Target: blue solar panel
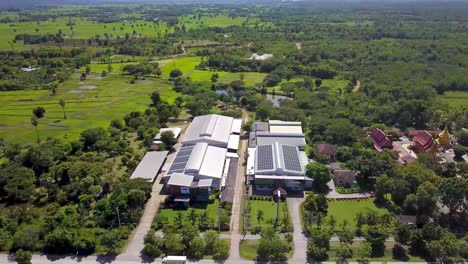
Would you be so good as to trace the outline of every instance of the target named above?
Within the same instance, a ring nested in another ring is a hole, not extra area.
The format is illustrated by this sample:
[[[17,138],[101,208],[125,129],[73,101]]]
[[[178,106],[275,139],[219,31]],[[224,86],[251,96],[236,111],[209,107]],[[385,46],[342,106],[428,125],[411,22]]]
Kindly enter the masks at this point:
[[[293,171],[302,171],[301,164],[299,159],[298,152],[297,148],[292,146],[282,145],[283,155],[285,167],[285,169]]]

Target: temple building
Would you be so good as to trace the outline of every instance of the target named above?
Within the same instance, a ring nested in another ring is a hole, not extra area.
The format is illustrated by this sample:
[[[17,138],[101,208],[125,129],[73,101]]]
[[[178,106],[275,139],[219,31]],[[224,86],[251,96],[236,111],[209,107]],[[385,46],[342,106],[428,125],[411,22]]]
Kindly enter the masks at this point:
[[[374,144],[374,148],[379,151],[381,151],[385,148],[387,148],[391,149],[392,147],[392,141],[382,130],[377,128],[378,129],[375,129],[369,133],[369,137],[373,140]]]
[[[417,154],[422,153],[432,153],[434,154],[438,152],[437,144],[435,140],[434,141],[430,133],[426,131],[419,131],[419,132],[413,139],[413,143],[412,148]]]

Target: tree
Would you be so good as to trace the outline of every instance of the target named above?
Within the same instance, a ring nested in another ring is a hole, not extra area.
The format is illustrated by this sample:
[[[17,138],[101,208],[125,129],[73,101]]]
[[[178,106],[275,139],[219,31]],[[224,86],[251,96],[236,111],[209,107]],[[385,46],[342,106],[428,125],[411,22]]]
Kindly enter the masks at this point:
[[[336,254],[339,259],[344,262],[346,259],[351,258],[353,254],[351,249],[348,244],[340,244],[338,248],[336,250]]]
[[[327,183],[331,180],[331,176],[330,169],[325,165],[318,163],[309,163],[306,167],[306,176],[314,180],[314,184],[317,189],[321,191],[325,191],[329,189],[328,188]]]
[[[428,182],[424,182],[418,187],[416,194],[416,200],[417,212],[418,222],[422,223],[427,221],[438,213],[438,208],[437,204],[438,200],[438,192],[436,187],[432,183]]]
[[[170,73],[170,77],[174,79],[182,76],[184,74],[180,71],[182,70],[176,69],[172,70]]]
[[[259,225],[262,223],[260,222],[264,220],[263,216],[264,218],[264,214],[263,210],[258,210],[256,214],[256,218]]]
[[[148,256],[156,258],[160,256],[163,252],[162,251],[162,247],[164,242],[162,238],[158,236],[154,235],[154,230],[150,230],[144,239],[144,251]]]
[[[40,141],[40,139],[38,129],[39,121],[38,123],[38,118],[34,116],[32,117],[31,118],[31,124],[35,127],[37,139],[38,144]]]
[[[331,234],[329,230],[320,228],[315,226],[310,228],[310,238],[308,242],[307,249],[307,255],[313,258],[318,261],[322,261],[328,259],[328,252],[330,248],[330,242]]]
[[[158,67],[157,66],[154,70],[154,73],[159,79],[162,73],[162,70]]]
[[[174,234],[170,233],[172,234],[167,234],[164,238],[164,246],[166,250],[165,254],[172,255],[182,255],[185,249],[181,236],[177,234]]]
[[[42,107],[39,106],[32,110],[34,111],[32,112],[34,116],[38,119],[42,118],[46,112],[46,110]]]
[[[468,131],[463,129],[456,133],[456,136],[459,144],[465,147],[468,147]]]
[[[195,259],[199,259],[203,258],[204,252],[205,254],[206,244],[203,238],[199,236],[197,236],[191,241],[190,241],[188,249],[188,255],[193,258]]]
[[[15,170],[15,174],[10,177],[5,186],[4,189],[6,192],[10,201],[15,202],[25,202],[29,200],[35,188],[35,184],[36,178],[34,174],[34,171],[28,168],[20,167]]]
[[[442,179],[439,185],[439,192],[441,203],[449,208],[450,214],[452,214],[461,209],[464,203],[465,199],[468,199],[467,194],[468,196],[468,179],[464,178],[459,178],[446,178]]]
[[[364,242],[360,244],[360,245],[356,250],[356,254],[358,258],[358,260],[366,263],[371,256],[372,252],[372,248],[371,244],[367,242]]]
[[[150,96],[153,103],[153,106],[157,107],[161,103],[161,99],[160,92],[158,91],[153,91]]]
[[[383,226],[381,225],[376,225],[372,226],[366,225],[363,229],[363,235],[366,239],[366,241],[370,243],[372,247],[372,252],[376,253],[377,255],[385,253],[384,252],[385,245],[384,244],[389,234],[388,230]]]
[[[322,79],[316,79],[315,81],[315,85],[317,88],[321,86],[322,82]]]
[[[127,203],[130,208],[140,208],[144,207],[144,204],[146,200],[146,196],[144,191],[143,190],[133,189],[129,191],[127,195]]]
[[[229,246],[228,242],[220,239],[217,239],[214,244],[213,249],[213,259],[216,260],[224,260],[228,258],[229,254]]]
[[[11,233],[4,229],[0,229],[0,251],[5,251],[9,250],[11,241]]]
[[[408,225],[404,224],[401,225],[400,225],[396,228],[395,237],[397,242],[404,245],[408,243],[409,239],[410,239],[411,231]]]
[[[30,251],[24,251],[23,249],[19,249],[15,254],[15,259],[18,263],[19,264],[31,264],[32,255]]]
[[[173,132],[171,131],[165,131],[161,133],[161,138],[160,136],[161,142],[163,142],[167,149],[172,149],[175,144],[177,144],[177,140],[175,137]]]
[[[210,255],[212,254],[214,250],[215,244],[219,238],[219,234],[215,231],[213,230],[209,230],[204,233],[203,237],[206,243],[206,254]]]
[[[268,101],[262,101],[258,106],[256,111],[256,115],[260,120],[264,121],[268,119],[271,115],[273,108],[272,102]]]
[[[192,226],[195,226],[195,224],[197,220],[198,216],[196,212],[193,208],[190,208],[188,212],[188,217],[192,224]]]
[[[60,99],[59,101],[59,105],[61,106],[63,111],[64,119],[67,119],[67,117],[65,112],[65,108],[66,102],[64,99]]]
[[[213,73],[215,74],[212,74],[210,79],[212,83],[216,83],[219,77],[218,73]]]

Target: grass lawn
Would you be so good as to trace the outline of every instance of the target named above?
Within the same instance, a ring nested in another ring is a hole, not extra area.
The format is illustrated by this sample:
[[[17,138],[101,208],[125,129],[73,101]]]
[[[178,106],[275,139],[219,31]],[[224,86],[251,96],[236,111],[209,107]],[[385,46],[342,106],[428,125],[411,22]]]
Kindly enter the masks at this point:
[[[259,225],[257,219],[257,211],[262,210],[264,214],[263,219],[260,224],[261,225],[265,225],[269,222],[274,223],[276,218],[277,212],[277,207],[276,202],[272,201],[249,200],[250,209],[250,213],[249,222],[250,228],[252,228]],[[285,202],[280,203],[280,222],[281,224],[284,217]]]
[[[392,249],[395,244],[395,242],[385,242],[385,251],[383,256],[376,256],[372,258],[371,257],[371,261],[380,261],[385,262],[389,261],[396,262],[401,262],[401,260],[398,260],[393,258]],[[336,250],[339,246],[339,242],[330,242],[331,249],[329,252],[329,257],[328,261],[339,261],[339,260],[336,255]],[[408,258],[407,261],[412,262],[423,262],[426,261],[417,256],[414,256],[408,255],[408,248],[406,245],[405,247],[407,250],[407,254]],[[356,241],[350,246],[353,251],[359,247],[360,243],[363,243],[360,241]],[[350,259],[347,260],[349,261],[357,261],[356,255]]]
[[[456,108],[460,108],[463,106],[467,106],[468,104],[468,92],[456,91],[449,91],[437,97],[442,100],[442,102],[446,103],[450,106]]]
[[[360,212],[371,209],[375,210],[379,212],[385,212],[387,209],[381,209],[376,207],[374,203],[373,204],[374,199],[368,199],[364,200],[349,200],[345,201],[329,200],[328,205],[328,211],[327,220],[332,214],[336,221],[337,227],[341,226],[343,220],[347,220],[350,227],[355,229],[356,225],[356,220],[355,218],[357,213]]]
[[[259,244],[260,240],[241,240],[239,248],[241,258],[249,260],[255,260],[257,257],[257,251]],[[291,249],[286,256],[289,260],[292,256],[294,251],[292,246]]]
[[[193,208],[198,215],[204,214],[205,210],[208,214],[208,218],[213,220],[216,224],[218,218],[218,214],[219,200],[212,197],[208,203],[201,203],[191,204],[190,208]],[[189,221],[188,218],[188,209],[184,208],[164,208],[159,210],[158,216],[156,218],[160,217],[164,217],[168,219],[169,223],[175,224],[175,219],[176,215],[180,212],[183,214],[185,222]]]
[[[76,140],[82,131],[89,128],[100,127],[107,128],[112,119],[121,119],[127,114],[133,111],[144,111],[151,102],[149,95],[153,90],[158,89],[164,99],[172,103],[179,94],[172,90],[172,84],[165,80],[155,79],[139,80],[134,84],[128,83],[132,77],[111,74],[104,78],[91,74],[84,82],[79,79],[80,74],[78,70],[70,79],[60,84],[54,97],[49,90],[29,90],[0,92],[0,134],[9,140],[23,144],[30,144],[36,141],[36,137],[34,129],[30,122],[33,107],[41,106],[46,109],[45,117],[40,119],[38,128],[40,137],[44,139],[48,137],[62,137],[69,140]],[[63,112],[58,102],[61,98],[66,101],[65,111],[68,119],[63,119]]]

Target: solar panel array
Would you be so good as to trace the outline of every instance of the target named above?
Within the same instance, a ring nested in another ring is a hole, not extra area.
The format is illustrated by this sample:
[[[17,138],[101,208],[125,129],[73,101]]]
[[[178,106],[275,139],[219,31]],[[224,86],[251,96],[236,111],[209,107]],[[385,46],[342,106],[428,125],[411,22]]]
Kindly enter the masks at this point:
[[[256,147],[258,152],[257,155],[257,169],[260,170],[273,170],[274,168],[273,146],[271,145],[261,145]]]
[[[189,146],[187,147],[182,147],[177,154],[169,170],[166,175],[171,175],[174,173],[183,173],[185,169],[186,165],[191,154],[193,149],[193,146]]]
[[[296,147],[292,146],[282,145],[283,155],[285,167],[286,170],[295,171],[302,171],[302,169],[298,154],[298,151]]]

